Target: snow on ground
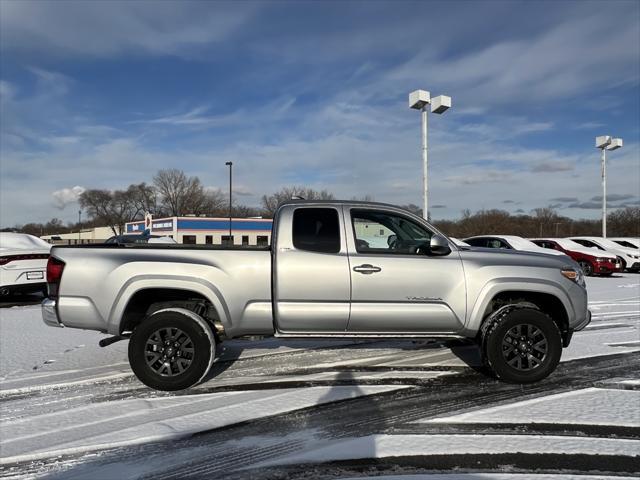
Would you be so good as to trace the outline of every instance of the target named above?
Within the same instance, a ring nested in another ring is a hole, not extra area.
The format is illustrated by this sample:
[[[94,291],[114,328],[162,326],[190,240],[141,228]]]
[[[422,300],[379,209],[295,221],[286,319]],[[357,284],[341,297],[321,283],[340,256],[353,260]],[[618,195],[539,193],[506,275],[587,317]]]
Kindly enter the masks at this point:
[[[289,411],[327,403],[400,389],[405,387],[372,386],[356,387],[313,387],[302,389],[280,389],[265,391],[230,392],[149,399],[120,400],[23,418],[4,424],[2,428],[2,451],[0,464],[4,464],[66,454],[92,451],[121,446],[177,438],[202,431],[274,415]]]
[[[334,442],[323,448],[317,448],[257,465],[261,467],[277,464],[301,464],[355,459],[431,455],[480,454],[510,453],[551,454],[561,452],[569,454],[637,456],[640,451],[640,440],[613,439],[584,437],[520,435],[466,435],[462,434],[450,435],[433,434],[429,435],[374,435]]]
[[[127,362],[126,343],[115,344],[110,348],[100,349],[96,343],[105,336],[97,332],[74,329],[52,328],[43,323],[39,305],[0,309],[0,379],[23,378],[29,374],[65,370],[77,370],[98,365],[110,365]]]
[[[575,475],[563,473],[562,474],[500,473],[455,473],[453,474],[429,474],[407,475],[390,475],[382,477],[385,480],[611,480],[612,476],[592,475]],[[377,478],[382,478],[376,475],[375,477],[363,476],[344,478],[340,480],[363,480]],[[637,477],[620,476],[616,476],[614,480],[637,480]]]
[[[438,417],[434,418],[419,420],[418,423],[512,423],[522,424],[538,422],[568,424],[613,425],[635,427],[640,427],[640,391],[613,389],[588,388],[580,390],[562,393],[486,409],[482,409],[459,415]]]
[[[289,341],[278,339],[225,341],[208,381],[186,393],[153,392],[134,378],[126,360],[127,341],[101,349],[96,343],[105,336],[93,331],[49,328],[42,323],[39,306],[0,308],[0,464],[20,459],[53,457],[63,452],[98,451],[114,445],[132,445],[199,432],[359,396],[363,398],[397,390],[407,391],[418,382],[443,381],[480,364],[477,349],[473,346],[426,341]],[[638,456],[640,445],[637,439],[563,435],[483,434],[439,434],[432,432],[419,435],[364,434],[359,438],[320,439],[310,446],[272,459],[273,464],[338,459],[445,453],[535,452],[592,453]],[[578,390],[531,399],[508,399],[499,405],[466,408],[456,407],[442,414],[412,418],[413,424],[430,428],[447,425],[507,423],[520,424],[553,423],[589,425],[634,429],[640,426],[639,372],[629,371],[595,388],[588,384]],[[562,362],[579,359],[640,351],[640,274],[623,274],[610,278],[587,278],[593,321],[584,331],[575,333],[571,346],[563,351]],[[479,381],[478,373],[467,381]],[[82,474],[92,475],[88,465]],[[524,478],[515,476],[485,478]],[[260,443],[278,442],[273,438]]]

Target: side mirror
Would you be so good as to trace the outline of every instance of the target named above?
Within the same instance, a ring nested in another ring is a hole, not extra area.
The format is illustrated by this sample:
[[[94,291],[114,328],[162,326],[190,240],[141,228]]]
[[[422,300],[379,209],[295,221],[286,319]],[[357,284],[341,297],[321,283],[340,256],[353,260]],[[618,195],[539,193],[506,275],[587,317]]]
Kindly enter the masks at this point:
[[[441,235],[436,234],[431,237],[430,244],[430,251],[431,255],[439,256],[443,256],[448,255],[451,251],[448,240]]]

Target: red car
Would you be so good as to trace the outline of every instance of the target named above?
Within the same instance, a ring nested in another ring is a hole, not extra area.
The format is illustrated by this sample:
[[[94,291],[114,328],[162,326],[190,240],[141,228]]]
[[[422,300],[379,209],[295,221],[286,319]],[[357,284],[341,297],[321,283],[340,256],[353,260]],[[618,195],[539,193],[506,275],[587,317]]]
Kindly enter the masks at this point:
[[[615,255],[602,251],[597,251],[586,247],[568,239],[545,238],[543,239],[531,239],[531,241],[541,247],[546,248],[553,249],[564,253],[580,264],[584,274],[588,276],[597,275],[609,276],[622,270],[621,264],[619,260]]]

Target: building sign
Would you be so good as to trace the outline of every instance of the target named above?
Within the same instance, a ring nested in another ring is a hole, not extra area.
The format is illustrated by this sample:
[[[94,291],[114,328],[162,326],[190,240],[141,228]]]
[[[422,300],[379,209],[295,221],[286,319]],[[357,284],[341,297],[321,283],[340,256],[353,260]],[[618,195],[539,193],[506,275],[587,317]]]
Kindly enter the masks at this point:
[[[159,221],[153,221],[152,224],[152,230],[173,230],[173,220],[163,220]]]

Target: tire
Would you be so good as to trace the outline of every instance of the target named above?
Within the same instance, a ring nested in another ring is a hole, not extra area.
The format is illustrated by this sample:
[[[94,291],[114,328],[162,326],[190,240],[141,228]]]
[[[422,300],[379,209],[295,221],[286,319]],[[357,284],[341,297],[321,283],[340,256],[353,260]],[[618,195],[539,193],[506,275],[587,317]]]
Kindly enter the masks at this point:
[[[620,273],[624,273],[626,269],[627,265],[626,261],[621,257],[618,257],[619,261],[620,261],[621,265]]]
[[[590,262],[586,261],[580,261],[579,264],[585,275],[586,276],[592,276],[594,273],[594,268],[592,264]]]
[[[497,378],[509,383],[532,383],[542,380],[552,373],[558,365],[562,351],[562,338],[558,328],[551,318],[539,310],[525,306],[511,305],[502,308],[489,318],[483,327],[482,334],[482,346],[485,363],[493,372]]]
[[[168,308],[155,312],[149,316],[133,331],[128,348],[129,363],[136,377],[147,386],[157,390],[172,391],[187,389],[200,382],[211,368],[215,355],[215,340],[214,335],[208,323],[194,312],[180,308]]]

